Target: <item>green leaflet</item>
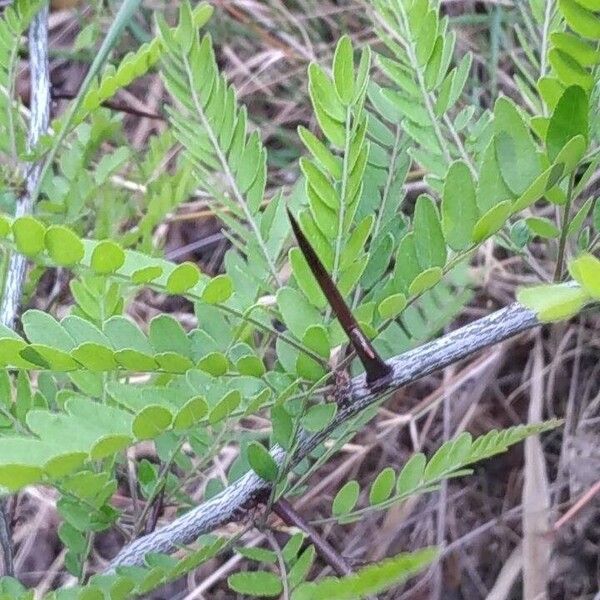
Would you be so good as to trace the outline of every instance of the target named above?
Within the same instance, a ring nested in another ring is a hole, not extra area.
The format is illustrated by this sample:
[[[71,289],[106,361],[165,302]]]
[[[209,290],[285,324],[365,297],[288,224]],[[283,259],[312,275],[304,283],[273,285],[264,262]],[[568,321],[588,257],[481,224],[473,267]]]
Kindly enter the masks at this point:
[[[333,60],[333,78],[336,91],[341,102],[345,105],[349,105],[352,101],[354,97],[354,76],[353,53],[351,40],[349,36],[343,36],[337,44]]]
[[[270,597],[279,596],[282,591],[282,583],[280,577],[272,573],[264,571],[258,571],[256,572],[242,572],[233,574],[228,577],[227,582],[229,586],[234,592],[259,597]]]
[[[550,119],[546,136],[546,146],[549,160],[554,161],[567,143],[577,136],[582,136],[587,142],[588,134],[588,97],[585,91],[579,86],[571,86],[566,89],[558,101]]]
[[[573,0],[559,0],[559,6],[561,11],[570,27],[577,33],[585,37],[596,39],[600,38],[600,18],[590,10],[586,8],[584,3]],[[595,6],[596,10],[599,7]]]
[[[259,476],[267,481],[272,481],[276,480],[278,473],[278,467],[276,463],[264,446],[258,442],[251,442],[248,447],[247,451],[249,464],[252,468]]]
[[[443,267],[446,262],[446,246],[437,209],[432,198],[426,195],[421,195],[417,200],[415,207],[413,224],[416,256],[422,269],[427,269],[431,267]]]
[[[505,183],[514,195],[519,195],[528,187],[540,172],[540,161],[538,157],[537,149],[531,137],[528,129],[515,105],[508,98],[502,97],[496,101],[494,112],[495,150],[499,168]]]
[[[442,227],[446,241],[451,248],[458,251],[467,248],[471,242],[473,229],[479,217],[479,212],[477,208],[475,186],[468,166],[463,161],[457,161],[451,165],[448,171],[444,185],[442,201]]]
[[[355,506],[358,500],[360,491],[360,487],[357,481],[353,480],[345,483],[335,496],[332,505],[332,514],[335,516],[343,515],[349,513]]]
[[[535,312],[540,320],[540,321],[547,322],[567,319],[577,314],[589,299],[588,294],[583,289],[562,284],[556,284],[554,285],[541,285],[528,288],[523,288],[518,291],[517,296],[518,301]]]
[[[572,276],[582,287],[589,296],[596,300],[600,300],[600,260],[589,254],[585,254],[572,261],[569,265],[569,271]]]

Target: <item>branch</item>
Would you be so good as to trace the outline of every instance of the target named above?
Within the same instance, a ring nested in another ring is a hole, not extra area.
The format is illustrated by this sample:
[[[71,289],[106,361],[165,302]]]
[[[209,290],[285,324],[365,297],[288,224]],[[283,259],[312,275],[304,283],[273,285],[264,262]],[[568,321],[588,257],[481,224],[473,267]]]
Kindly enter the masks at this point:
[[[366,384],[364,374],[353,378],[348,386],[347,404],[339,410],[334,420],[325,430],[309,436],[304,434],[299,443],[297,451],[290,464],[290,468],[294,467],[336,429],[354,417],[366,408],[382,400],[396,390],[429,374],[465,358],[482,349],[491,346],[540,324],[533,312],[516,303],[417,348],[390,359],[388,363],[393,370],[383,385],[371,387]],[[181,545],[193,542],[196,538],[238,518],[241,511],[257,504],[262,494],[270,489],[270,484],[250,471],[219,494],[159,530],[138,539],[122,549],[109,566],[108,571],[112,572],[117,566],[143,565],[145,554],[152,552],[171,552]],[[274,460],[281,466],[285,457],[285,451],[277,445],[270,450]]]
[[[37,143],[41,135],[47,131],[49,120],[49,100],[48,31],[48,6],[46,2],[33,19],[29,29],[30,73],[31,100],[30,123],[28,137],[28,150],[32,149]],[[18,312],[26,269],[26,260],[24,256],[15,253],[9,256],[2,300],[0,304],[0,322],[11,328]],[[18,217],[32,212],[32,194],[38,184],[41,168],[40,164],[28,165],[23,163],[22,168],[26,181],[26,190],[17,202],[15,216]],[[10,525],[4,500],[0,498],[0,544],[2,548],[4,571],[7,575],[13,575],[14,568]]]
[[[33,149],[41,136],[47,131],[49,122],[49,107],[50,95],[48,53],[48,33],[47,29],[48,15],[48,7],[46,3],[39,11],[33,19],[29,29],[30,75],[31,99],[30,122],[27,145],[29,152]],[[10,256],[0,310],[0,320],[6,327],[11,327],[17,315],[21,298],[26,266],[26,258],[20,254],[14,253]],[[16,203],[15,218],[32,213],[32,195],[38,185],[41,172],[41,163],[29,164],[25,163],[21,166],[26,182],[25,191]]]

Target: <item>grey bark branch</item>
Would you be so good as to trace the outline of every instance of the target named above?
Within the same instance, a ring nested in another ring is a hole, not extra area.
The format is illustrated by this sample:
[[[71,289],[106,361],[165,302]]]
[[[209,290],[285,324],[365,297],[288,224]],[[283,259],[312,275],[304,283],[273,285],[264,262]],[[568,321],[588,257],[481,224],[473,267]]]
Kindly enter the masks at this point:
[[[30,121],[28,136],[28,150],[33,149],[41,136],[47,131],[49,122],[49,109],[50,93],[48,55],[48,7],[46,3],[33,19],[29,29],[30,74],[31,88]],[[0,311],[0,319],[4,325],[11,328],[18,313],[21,298],[26,266],[26,259],[22,254],[13,253],[10,257]],[[23,163],[22,169],[25,180],[25,191],[18,200],[16,206],[15,216],[19,217],[32,212],[34,199],[32,195],[37,186],[41,170],[41,163]]]
[[[382,400],[394,391],[422,377],[467,357],[478,351],[536,326],[539,322],[533,312],[516,303],[417,348],[388,360],[393,372],[386,381],[377,387],[367,386],[364,375],[353,378],[348,386],[348,401],[325,430],[313,435],[302,435],[290,467],[296,465],[336,429],[357,415],[366,408]],[[270,489],[270,485],[250,470],[247,474],[229,486],[219,494],[164,527],[134,541],[122,549],[109,566],[109,573],[119,566],[142,565],[146,554],[152,552],[171,552],[181,545],[193,542],[196,538],[238,518],[242,511],[257,502],[262,494]],[[285,458],[285,451],[276,445],[270,453],[280,466]]]
[[[30,111],[30,121],[28,135],[28,150],[33,149],[41,136],[47,131],[49,122],[50,94],[48,54],[48,6],[46,2],[33,19],[29,29],[30,77],[31,94]],[[21,299],[26,269],[26,260],[24,256],[14,253],[8,257],[8,264],[0,309],[0,320],[6,327],[12,327],[18,313]],[[33,194],[37,187],[41,171],[41,165],[25,163],[21,167],[25,181],[25,191],[17,202],[15,214],[16,217],[31,213],[34,201]],[[0,542],[5,573],[12,576],[14,572],[12,543],[9,519],[7,513],[5,500],[0,497]]]

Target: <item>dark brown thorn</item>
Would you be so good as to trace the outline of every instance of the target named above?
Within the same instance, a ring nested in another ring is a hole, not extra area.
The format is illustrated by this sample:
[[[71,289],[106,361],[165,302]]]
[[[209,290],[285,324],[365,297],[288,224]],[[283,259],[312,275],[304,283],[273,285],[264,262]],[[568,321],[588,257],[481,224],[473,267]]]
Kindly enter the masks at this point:
[[[359,325],[335,284],[302,231],[298,223],[291,212],[287,209],[289,219],[300,249],[323,293],[327,299],[354,349],[365,370],[367,383],[372,384],[384,378],[390,374],[392,369],[379,355]]]

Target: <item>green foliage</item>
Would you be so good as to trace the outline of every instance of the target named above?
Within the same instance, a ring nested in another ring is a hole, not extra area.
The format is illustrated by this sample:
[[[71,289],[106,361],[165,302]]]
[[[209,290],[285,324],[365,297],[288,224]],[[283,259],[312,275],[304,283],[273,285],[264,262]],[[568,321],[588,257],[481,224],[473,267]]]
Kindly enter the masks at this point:
[[[466,159],[472,171],[473,164],[467,154],[466,145],[458,133],[457,123],[452,121],[452,111],[463,92],[471,68],[472,56],[467,52],[456,66],[451,67],[456,37],[455,31],[448,31],[448,17],[440,18],[437,2],[428,0],[424,1],[394,2],[380,0],[375,3],[377,33],[386,46],[389,54],[377,56],[378,65],[395,87],[381,87],[373,83],[370,87],[369,98],[378,114],[386,120],[400,124],[417,146],[408,151],[413,158],[427,169],[429,182],[438,189],[452,160],[459,157]],[[472,117],[463,112],[461,129],[468,128],[473,124]]]
[[[268,597],[279,596],[283,589],[282,578],[285,577],[288,590],[294,590],[303,583],[311,568],[315,559],[315,548],[311,545],[307,546],[304,550],[300,551],[303,540],[303,535],[299,533],[291,536],[279,554],[286,570],[278,575],[262,570],[236,573],[228,578],[228,586],[236,592],[255,597]],[[274,564],[278,559],[278,553],[260,548],[240,548],[236,549],[238,553],[250,560],[261,563]]]
[[[157,20],[161,44],[164,48],[161,65],[161,74],[170,93],[179,105],[178,109],[169,109],[169,118],[177,138],[186,149],[200,186],[220,201],[211,207],[230,228],[238,246],[257,267],[266,270],[277,282],[277,274],[274,265],[281,249],[280,242],[267,239],[278,234],[271,229],[282,221],[270,222],[259,210],[263,202],[266,179],[266,154],[257,132],[248,133],[246,109],[238,109],[234,89],[218,71],[210,37],[205,35],[201,41],[192,25],[195,18],[188,3],[183,3],[180,12],[180,26],[174,30],[167,28],[160,15]],[[216,172],[223,172],[226,180],[225,190],[221,188]],[[250,225],[250,241],[243,221]]]
[[[413,553],[404,553],[384,560],[376,564],[361,568],[357,572],[345,577],[326,577],[317,582],[302,584],[292,595],[292,600],[319,600],[324,599],[347,600],[367,598],[375,594],[382,593],[405,581],[411,576],[421,571],[434,560],[438,552],[436,548],[426,548]]]
[[[517,426],[499,431],[493,430],[474,440],[470,434],[466,432],[443,444],[428,461],[423,453],[415,454],[408,460],[398,475],[389,467],[381,471],[373,482],[368,497],[368,507],[356,508],[361,490],[357,481],[349,481],[339,490],[333,501],[332,508],[332,516],[341,523],[348,523],[359,519],[368,511],[388,509],[391,505],[406,500],[409,496],[433,489],[444,479],[461,476],[471,472],[466,468],[477,462],[503,452],[529,435],[542,433],[558,426],[561,421],[549,421],[541,424]]]
[[[435,0],[375,1],[373,14],[380,52],[374,56],[367,45],[357,53],[349,36],[339,39],[330,65],[309,64],[308,92],[319,131],[297,130],[307,154],[299,159],[299,181],[288,195],[267,190],[267,152],[246,108],[238,104],[234,88],[219,71],[210,36],[197,33],[213,12],[209,5],[181,3],[177,26],[170,27],[156,14],[158,36],[110,67],[105,61],[136,2],[125,2],[101,47],[79,95],[30,157],[24,155],[25,124],[13,95],[18,42],[40,3],[15,2],[0,17],[0,149],[15,160],[43,159],[46,171],[36,216],[0,216],[0,246],[33,260],[38,277],[47,268],[62,267],[71,274],[72,311],[60,320],[41,310],[24,311],[21,331],[0,327],[0,488],[11,492],[39,482],[56,488],[67,570],[79,578],[84,574],[93,533],[110,529],[123,518],[111,501],[122,475],[125,450],[140,441],[153,441],[160,463],[137,462],[139,490],[149,507],[162,492],[183,511],[192,505],[184,486],[230,442],[239,446],[239,455],[220,480],[207,481],[206,499],[250,470],[285,493],[296,489],[374,414],[372,408],[329,436],[331,441],[294,469],[272,457],[266,441],[294,453],[300,433],[321,433],[337,415],[338,406],[320,387],[330,374],[332,357],[345,357],[348,342],[298,247],[288,250],[287,204],[297,215],[301,227],[375,347],[388,358],[438,335],[470,298],[467,262],[487,241],[528,258],[531,244],[557,245],[556,284],[520,290],[518,298],[544,321],[570,317],[600,298],[600,261],[592,254],[600,242],[600,202],[581,194],[600,162],[594,117],[600,17],[587,1],[560,0],[558,17],[547,21],[533,8],[550,46],[524,49],[532,64],[518,63],[517,85],[526,100],[523,108],[507,97],[495,98],[491,111],[464,104],[470,88],[471,54],[455,55],[455,35]],[[232,591],[256,597],[281,595],[285,585],[293,599],[366,597],[387,591],[434,560],[434,550],[396,556],[347,576],[307,583],[316,550],[295,534],[282,549],[246,548],[236,539],[202,539],[200,547],[177,560],[162,555],[146,557],[146,566],[91,578],[88,585],[69,589],[70,598],[124,598],[147,593],[197,567],[235,542],[243,558],[263,564],[259,569],[229,576]],[[557,426],[553,422],[492,432],[473,440],[467,432],[443,445],[428,461],[422,453],[412,456],[398,473],[388,467],[376,473],[365,491],[356,480],[345,483],[333,498],[332,520],[343,524],[437,487],[444,479],[465,475],[472,464],[503,451],[528,436]],[[179,264],[160,258],[153,240],[154,227],[198,189],[224,224],[231,247],[223,261],[223,273],[211,278],[190,262]],[[139,157],[121,136],[121,121],[100,104],[156,66],[174,103],[166,108],[170,128],[151,139],[148,150]],[[159,314],[143,326],[124,315],[133,298],[146,287],[165,295],[183,296],[193,304],[197,324],[187,330],[170,314]],[[425,170],[428,189],[409,206],[404,201],[406,176],[412,162]],[[0,591],[16,598],[29,594],[12,580],[2,579]],[[558,221],[531,213],[535,205],[549,204],[562,215]],[[257,431],[247,416],[267,419],[271,430]],[[134,532],[145,527],[145,514],[135,516]],[[574,282],[561,282],[565,263]],[[16,183],[2,171],[4,190]],[[349,369],[355,375],[362,367],[354,360]],[[83,30],[79,44],[94,33]],[[65,589],[49,597],[67,597]]]

